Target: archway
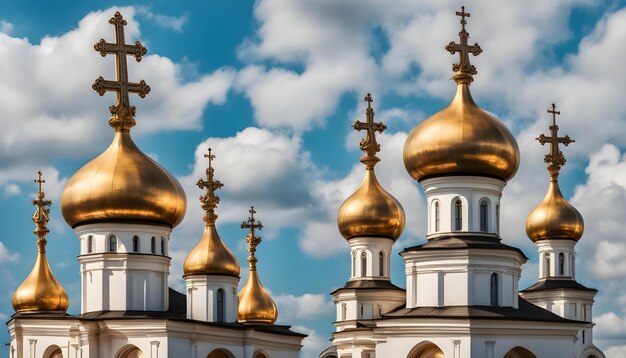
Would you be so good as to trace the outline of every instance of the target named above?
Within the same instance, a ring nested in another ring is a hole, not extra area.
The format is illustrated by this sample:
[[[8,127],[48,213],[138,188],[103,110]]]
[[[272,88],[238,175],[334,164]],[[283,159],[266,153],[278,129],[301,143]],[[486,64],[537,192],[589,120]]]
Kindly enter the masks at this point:
[[[253,357],[254,358],[268,358],[270,357],[266,354],[262,352],[256,352]]]
[[[528,350],[522,347],[519,347],[519,346],[512,349],[508,352],[505,354],[504,358],[537,358],[535,355]]]
[[[120,349],[120,350],[116,356],[118,358],[143,358],[145,357],[142,351],[137,347],[133,345],[128,345]]]
[[[233,356],[229,351],[222,349],[218,349],[211,351],[207,356],[207,358],[234,358],[234,354]]]
[[[426,342],[418,344],[409,354],[407,358],[445,358],[443,351],[436,345],[430,342]]]
[[[62,351],[60,347],[56,345],[53,345],[48,347],[45,351],[43,355],[43,357],[48,358],[63,358],[63,356]]]

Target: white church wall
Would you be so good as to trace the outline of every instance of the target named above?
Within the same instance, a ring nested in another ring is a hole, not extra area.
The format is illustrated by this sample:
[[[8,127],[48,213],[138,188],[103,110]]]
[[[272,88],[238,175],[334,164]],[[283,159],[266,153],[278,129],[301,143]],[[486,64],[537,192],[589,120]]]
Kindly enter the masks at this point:
[[[236,290],[239,281],[239,277],[234,277],[222,275],[194,275],[185,277],[187,292],[187,318],[192,319],[210,322],[217,322],[217,294],[220,289],[224,292],[224,313],[223,322],[234,322],[237,320],[238,298]]]

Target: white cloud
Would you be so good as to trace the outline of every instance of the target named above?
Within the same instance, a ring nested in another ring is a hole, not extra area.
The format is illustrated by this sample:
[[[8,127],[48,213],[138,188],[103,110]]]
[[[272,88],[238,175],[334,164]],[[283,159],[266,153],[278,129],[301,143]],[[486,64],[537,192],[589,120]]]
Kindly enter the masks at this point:
[[[7,183],[4,187],[4,192],[6,197],[8,197],[18,195],[21,193],[21,189],[20,186],[14,183]]]
[[[296,296],[289,294],[283,294],[274,296],[274,300],[278,306],[280,322],[285,323],[301,322],[303,320],[328,316],[332,317],[334,310],[334,304],[329,300],[329,296],[326,294],[315,294],[307,293],[300,296]]]
[[[177,17],[164,15],[155,13],[151,11],[149,7],[145,6],[140,6],[136,8],[138,14],[144,17],[149,20],[155,21],[161,27],[173,30],[177,32],[182,32],[184,26],[188,20],[187,16],[181,16]]]
[[[0,20],[0,33],[6,34],[7,35],[11,35],[14,29],[14,25],[11,23],[5,20]]]
[[[618,337],[626,339],[626,317],[622,316],[619,316],[613,312],[608,312],[594,318],[594,322],[595,320],[596,326],[594,333],[599,337],[605,338],[614,337]]]
[[[614,346],[610,347],[604,351],[606,358],[621,358],[626,357],[626,345],[622,345],[620,346]]]
[[[331,344],[328,339],[321,336],[316,330],[303,326],[293,326],[292,329],[297,332],[303,333],[309,335],[302,341],[303,347],[301,352],[303,358],[317,358],[322,351],[330,346]]]
[[[0,242],[0,263],[14,262],[18,260],[20,254],[16,253],[11,253],[1,241]]]

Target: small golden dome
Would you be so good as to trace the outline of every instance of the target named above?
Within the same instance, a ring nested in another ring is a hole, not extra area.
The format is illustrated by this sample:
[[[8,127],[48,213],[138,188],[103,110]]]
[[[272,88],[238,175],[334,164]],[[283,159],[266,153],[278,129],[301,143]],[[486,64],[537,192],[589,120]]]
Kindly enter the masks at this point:
[[[276,305],[267,291],[261,283],[257,273],[257,258],[255,257],[256,247],[261,243],[261,237],[255,235],[255,229],[262,229],[262,223],[254,218],[255,210],[253,206],[249,211],[250,215],[249,219],[241,224],[241,227],[251,229],[246,238],[250,255],[247,260],[250,266],[250,271],[248,277],[244,286],[238,295],[239,300],[238,313],[238,321],[241,323],[264,324],[272,324],[277,320],[278,312]]]
[[[86,223],[97,221],[142,221],[160,223],[173,227],[179,224],[183,218],[186,210],[186,198],[182,187],[176,179],[157,163],[140,151],[133,141],[128,130],[117,129],[112,143],[105,152],[84,166],[71,177],[63,192],[61,200],[61,211],[67,223],[73,227]]]
[[[32,204],[38,208],[32,218],[36,225],[34,232],[38,237],[37,245],[38,247],[38,254],[34,267],[29,275],[13,294],[12,303],[15,311],[19,313],[36,312],[66,312],[69,305],[69,300],[66,292],[54,276],[47,261],[45,248],[47,241],[45,237],[48,233],[47,224],[49,220],[49,207],[52,203],[46,199],[41,184],[45,182],[42,178],[42,174],[39,170],[39,178],[34,181],[39,183],[39,190],[36,198]]]
[[[388,237],[395,240],[402,234],[405,224],[405,214],[402,206],[394,197],[383,189],[376,178],[373,168],[366,170],[364,178],[360,186],[341,206],[338,213],[337,221],[340,232],[344,238],[348,239],[360,236],[367,236]]]
[[[578,241],[582,237],[584,229],[584,223],[583,218],[579,211],[570,204],[562,195],[557,181],[551,181],[548,191],[542,202],[529,214],[526,223],[526,231],[529,238],[534,242],[544,239],[570,239]]]
[[[519,148],[514,137],[502,122],[479,107],[472,98],[469,88],[469,83],[460,82],[456,94],[452,101],[446,108],[423,121],[411,131],[405,143],[403,157],[406,169],[413,178],[419,181],[428,177],[444,175],[472,175],[496,177],[506,181],[514,176],[519,166],[520,160]]]

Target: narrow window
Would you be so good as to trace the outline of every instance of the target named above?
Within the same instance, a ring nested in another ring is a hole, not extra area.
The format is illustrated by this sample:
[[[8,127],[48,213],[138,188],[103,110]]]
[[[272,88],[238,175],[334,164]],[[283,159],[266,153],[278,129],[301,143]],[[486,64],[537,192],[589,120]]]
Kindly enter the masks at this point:
[[[437,201],[436,200],[434,208],[435,212],[434,214],[435,218],[435,232],[439,232],[440,230],[440,203]]]
[[[492,273],[491,277],[490,288],[490,302],[492,306],[497,306],[498,304],[498,274],[496,273]]]
[[[361,318],[363,318],[364,312],[364,307],[362,303],[360,306],[360,314]]]
[[[109,238],[109,251],[112,252],[116,252],[117,250],[117,238],[115,235],[111,235]]]
[[[575,276],[575,257],[573,252],[571,255],[571,272],[570,276],[573,277]]]
[[[489,231],[488,230],[488,204],[485,200],[480,203],[480,231],[485,232]]]
[[[550,277],[550,271],[551,273],[550,264],[550,256],[551,255],[547,254],[545,256],[545,275],[546,277]]]
[[[356,275],[356,254],[353,250],[352,255],[352,277],[355,277]]]
[[[156,241],[155,237],[152,237],[151,240],[151,252],[152,254],[156,254]]]
[[[561,253],[559,255],[559,275],[564,275],[564,264],[565,258],[564,260],[564,255],[565,254]]]
[[[585,330],[582,330],[582,344],[585,344]]]
[[[582,319],[583,321],[587,321],[587,308],[586,304],[583,304],[582,307]]]
[[[379,276],[384,276],[384,255],[382,251],[380,252],[379,253]]]
[[[341,306],[341,320],[345,320],[346,319],[347,307],[346,303],[342,303]]]
[[[458,198],[455,203],[455,230],[461,230],[462,228],[462,201]]]
[[[496,207],[496,233],[500,234],[499,233],[500,229],[500,208],[499,203]]]
[[[133,252],[139,252],[140,248],[139,247],[140,243],[139,242],[139,237],[137,236],[133,236]]]
[[[87,251],[88,253],[92,253],[93,251],[93,236],[89,235],[87,241]]]
[[[225,312],[224,305],[224,290],[220,288],[217,292],[217,296],[216,299],[217,303],[216,308],[216,321],[219,322],[224,322],[224,310]]]
[[[363,277],[367,276],[367,256],[365,252],[362,252],[361,255],[361,276]]]
[[[161,251],[161,255],[165,255],[166,254],[165,249],[165,240],[162,236],[161,239],[160,244],[161,248],[160,246]]]

